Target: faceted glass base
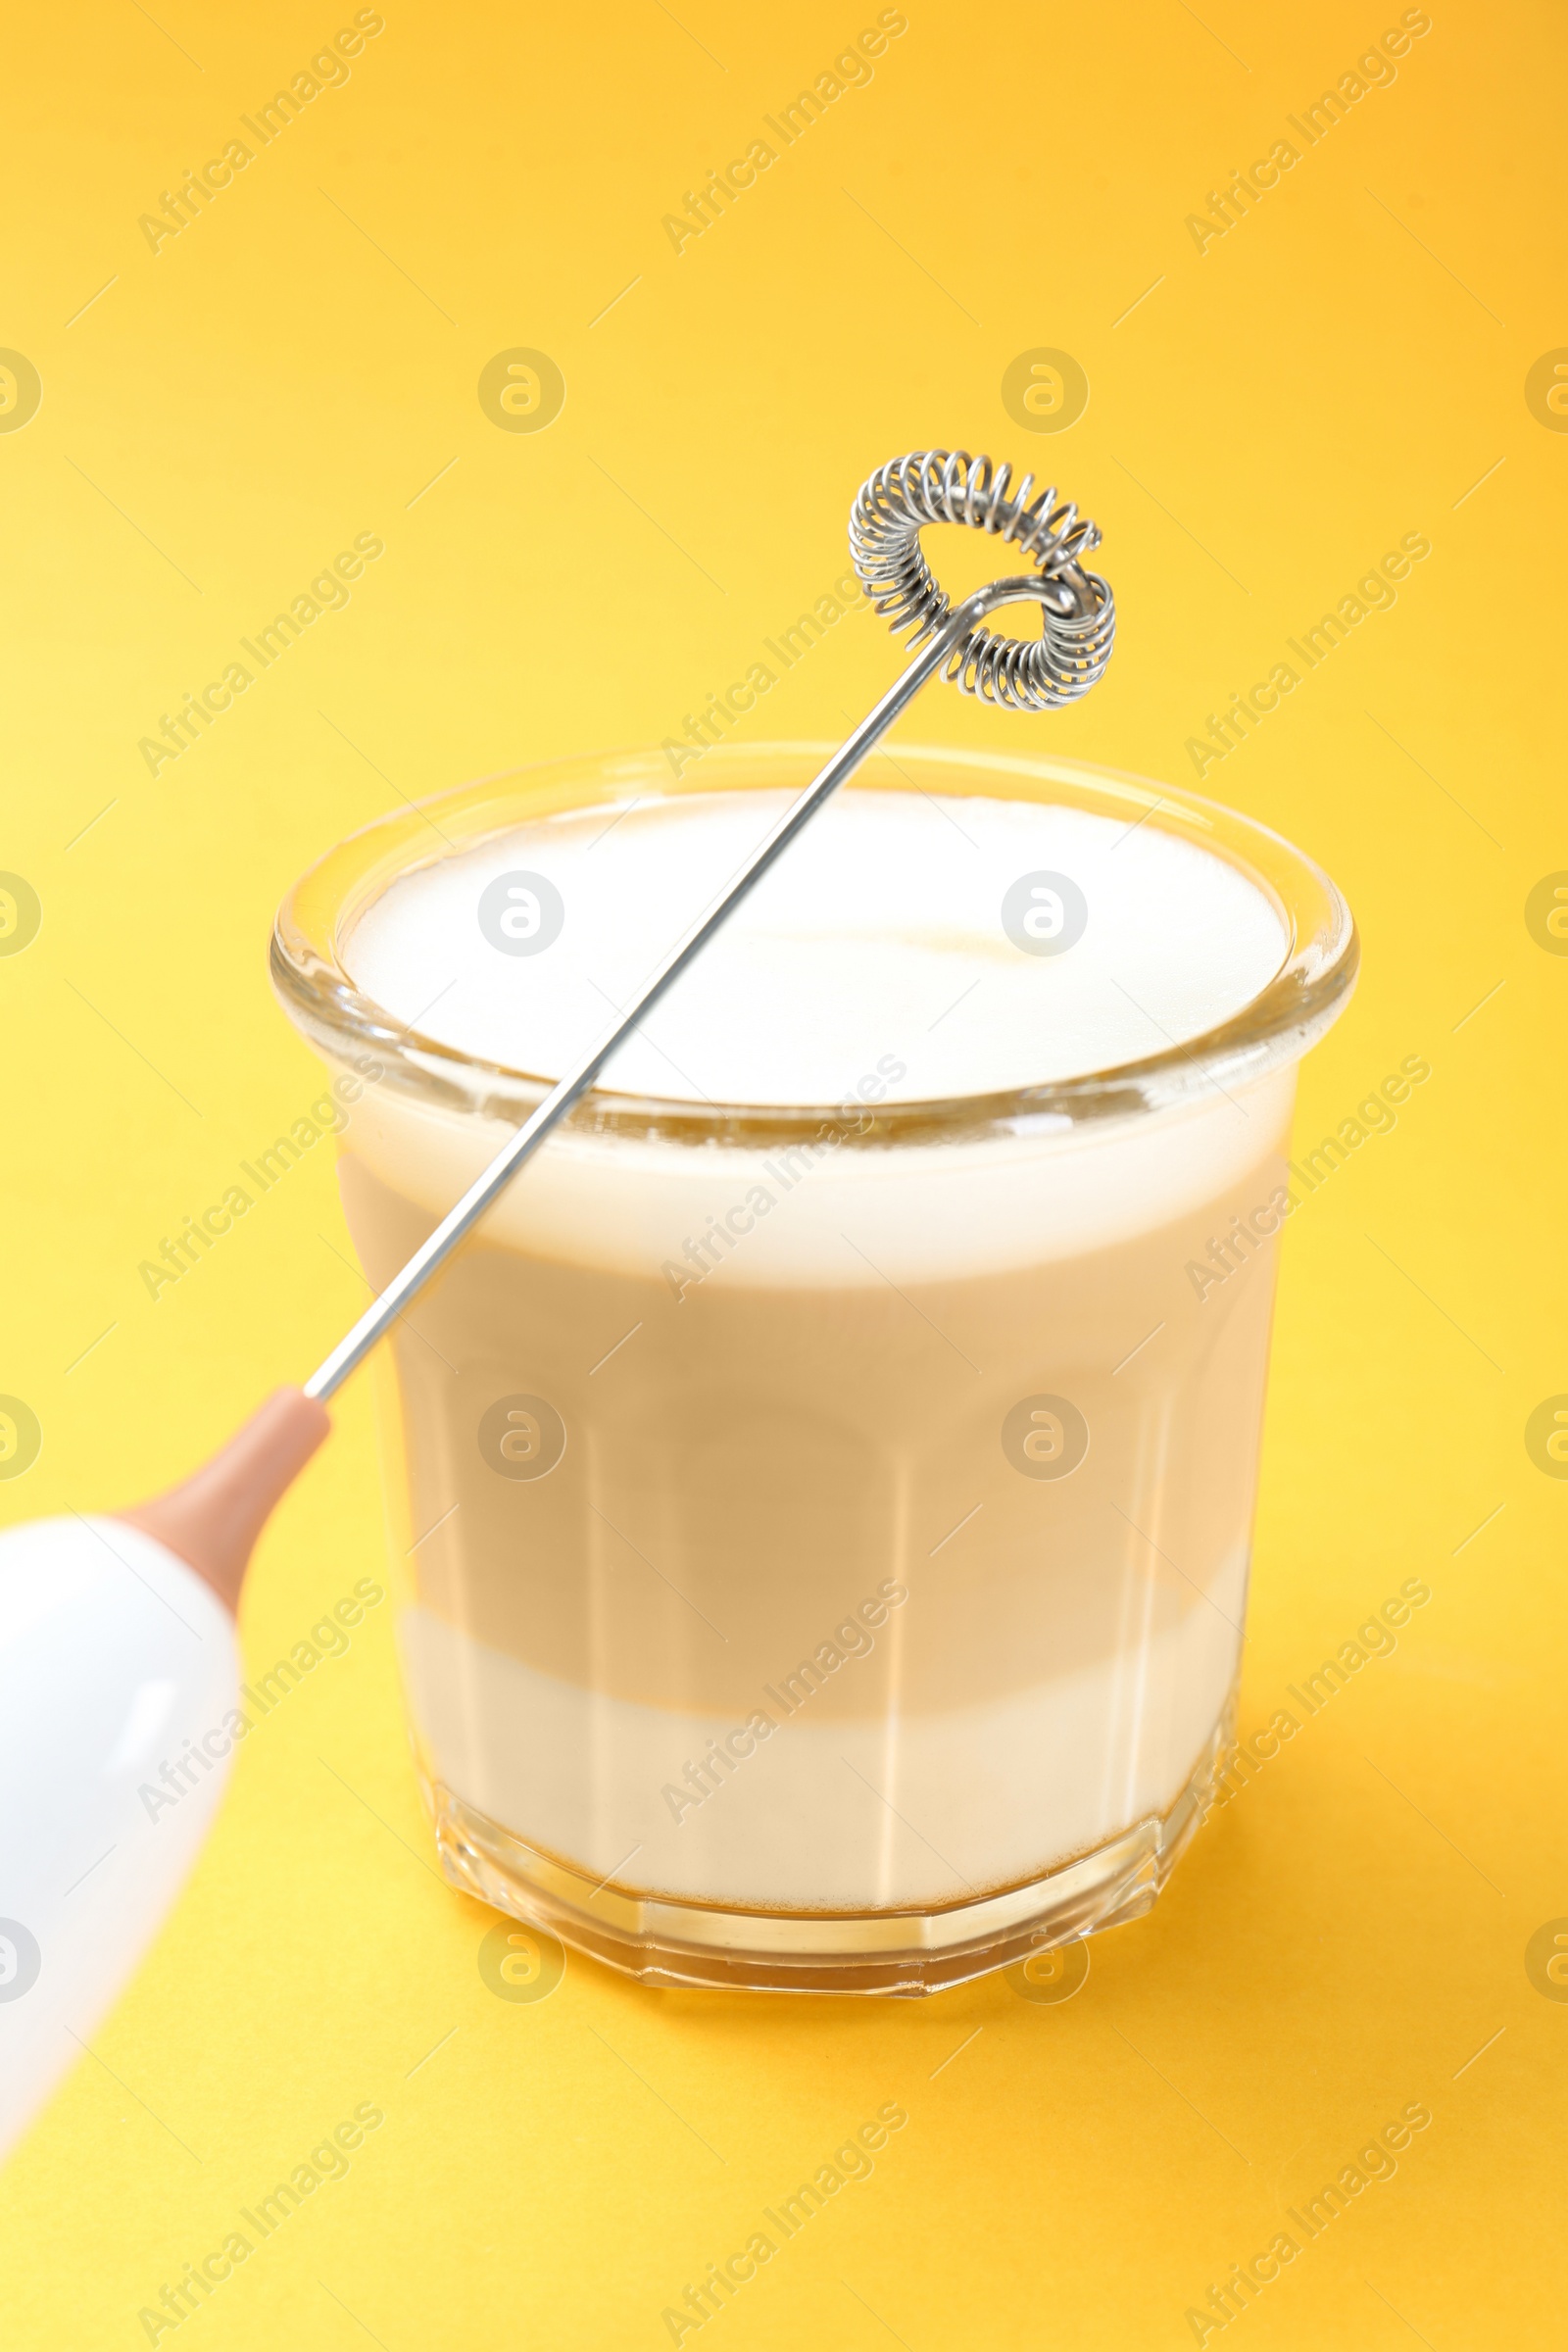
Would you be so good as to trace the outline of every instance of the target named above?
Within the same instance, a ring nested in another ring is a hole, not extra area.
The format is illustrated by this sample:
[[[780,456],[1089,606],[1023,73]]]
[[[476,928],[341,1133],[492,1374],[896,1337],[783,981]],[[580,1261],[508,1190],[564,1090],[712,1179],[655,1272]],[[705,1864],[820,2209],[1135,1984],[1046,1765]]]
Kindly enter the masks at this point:
[[[644,1892],[611,1880],[597,1885],[572,1866],[528,1844],[429,1778],[422,1784],[445,1875],[459,1889],[648,1984],[768,1991],[916,1996],[935,1992],[1137,1917],[1151,1908],[1208,1806],[1219,1763],[1231,1743],[1233,1711],[1228,1709],[1172,1807],[1018,1886],[938,1909],[844,1913],[736,1909]]]

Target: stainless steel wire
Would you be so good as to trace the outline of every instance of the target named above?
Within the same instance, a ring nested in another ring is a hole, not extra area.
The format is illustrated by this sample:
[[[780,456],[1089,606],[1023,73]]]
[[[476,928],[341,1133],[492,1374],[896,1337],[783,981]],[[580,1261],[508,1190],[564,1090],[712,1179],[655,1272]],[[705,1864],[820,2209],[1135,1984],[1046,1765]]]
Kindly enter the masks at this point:
[[[610,1030],[559,1081],[304,1385],[308,1396],[328,1399],[429,1282],[533,1153],[593,1086],[611,1058],[832,794],[845,782],[930,677],[940,669],[962,689],[1015,709],[1040,710],[1077,700],[1103,673],[1114,632],[1114,609],[1107,584],[1081,569],[1078,558],[1099,544],[1099,530],[1068,505],[1048,513],[1054,489],[1028,508],[1032,477],[1009,499],[1010,468],[994,477],[989,459],[923,451],[886,465],[863,485],[852,513],[851,536],[857,570],[895,629],[915,623],[914,659],[775,825],[727,888],[660,962]],[[934,520],[958,521],[999,534],[1037,565],[1034,571],[995,581],[952,608],[919,555],[918,528]],[[1047,634],[1029,644],[994,637],[979,625],[988,614],[1014,602],[1039,605]]]
[[[917,647],[949,618],[952,607],[921,550],[920,532],[927,524],[951,522],[999,536],[1035,564],[1042,578],[1059,586],[1059,598],[1042,601],[1042,637],[1030,643],[976,628],[953,649],[944,674],[962,691],[1012,709],[1036,710],[1062,707],[1083,697],[1103,674],[1115,641],[1115,605],[1107,582],[1083,568],[1082,559],[1100,545],[1100,528],[1071,503],[1057,504],[1054,485],[1030,502],[1036,476],[1028,474],[1012,492],[1010,465],[995,469],[991,457],[931,449],[891,461],[868,478],[852,507],[849,540],[860,583],[895,630],[911,627],[910,647]]]

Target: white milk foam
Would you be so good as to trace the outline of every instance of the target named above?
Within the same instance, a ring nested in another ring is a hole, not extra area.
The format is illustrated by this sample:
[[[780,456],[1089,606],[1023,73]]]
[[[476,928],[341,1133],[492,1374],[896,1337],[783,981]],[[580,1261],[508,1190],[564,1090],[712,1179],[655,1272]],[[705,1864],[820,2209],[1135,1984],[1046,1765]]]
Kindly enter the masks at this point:
[[[1081,1073],[1186,1042],[1246,1005],[1280,968],[1287,942],[1271,901],[1231,864],[1171,834],[1057,806],[848,790],[820,813],[648,1020],[605,1074],[610,1090],[764,1104],[944,1099]],[[542,820],[405,875],[360,916],[343,953],[354,983],[395,1018],[466,1053],[549,1079],[607,1026],[650,968],[714,897],[789,801],[783,794],[723,793]],[[880,1278],[843,1238],[856,1235],[888,1279],[963,1276],[1105,1247],[1212,1197],[1256,1160],[1293,1099],[1288,1068],[1248,1089],[1215,1090],[1161,1117],[1106,1121],[883,1151],[841,1148],[845,1124],[725,1269],[732,1283],[874,1285]],[[598,1136],[568,1126],[558,1133],[487,1216],[490,1239],[547,1257],[632,1272],[662,1263],[760,1185],[779,1195],[778,1157],[728,1141],[720,1150]],[[508,1139],[504,1124],[416,1102],[381,1084],[356,1109],[353,1147],[387,1183],[438,1215],[450,1206]],[[1088,902],[1084,935],[1061,956],[1026,955],[1003,930],[1001,901],[1019,875],[1065,872]],[[486,885],[519,871],[552,880],[566,907],[561,935],[539,955],[505,955],[481,931],[476,906]]]
[[[1265,895],[1226,860],[1164,830],[1059,806],[847,788],[819,813],[607,1069],[607,1087],[688,1102],[829,1105],[886,1059],[905,1063],[887,1099],[917,1100],[1001,1091],[1128,1062],[1191,1040],[1243,1007],[1277,972],[1287,950],[1281,920]],[[408,873],[364,912],[346,947],[355,985],[403,1022],[478,1058],[553,1079],[603,1032],[658,960],[724,887],[790,802],[786,794],[760,792],[701,795],[545,818]],[[1025,954],[1004,930],[1002,900],[1019,876],[1065,873],[1088,903],[1084,935],[1064,954]],[[477,906],[487,883],[517,872],[544,876],[564,904],[560,935],[539,954],[501,953],[481,929]]]

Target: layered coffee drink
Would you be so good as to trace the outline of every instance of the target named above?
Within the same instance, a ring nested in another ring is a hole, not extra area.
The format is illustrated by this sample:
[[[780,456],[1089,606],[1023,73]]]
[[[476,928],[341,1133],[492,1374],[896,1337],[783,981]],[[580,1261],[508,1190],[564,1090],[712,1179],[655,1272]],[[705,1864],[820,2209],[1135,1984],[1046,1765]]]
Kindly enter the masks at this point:
[[[1294,940],[1275,889],[1152,796],[1113,812],[1065,792],[952,788],[956,761],[848,787],[794,844],[400,1325],[391,1349],[400,1648],[417,1753],[455,1874],[495,1899],[633,1966],[620,1944],[781,1950],[827,1970],[859,1922],[887,1952],[943,1941],[930,1922],[998,1916],[1041,1934],[1040,1887],[1102,1887],[1072,1914],[1082,1927],[1138,1906],[1101,1856],[1152,1890],[1175,1821],[1185,1830],[1223,1738],[1240,1657],[1277,1237],[1293,1205],[1284,1162],[1295,1055],[1214,1060],[1209,1042],[1276,986]],[[369,1088],[341,1150],[344,1203],[368,1279],[380,1288],[505,1139],[516,1086],[551,1080],[591,1044],[788,805],[767,772],[725,789],[605,793],[411,853],[351,907],[335,950],[348,984],[390,1034],[419,1038],[419,1073]],[[714,1970],[672,1963],[643,1972],[711,1982]]]

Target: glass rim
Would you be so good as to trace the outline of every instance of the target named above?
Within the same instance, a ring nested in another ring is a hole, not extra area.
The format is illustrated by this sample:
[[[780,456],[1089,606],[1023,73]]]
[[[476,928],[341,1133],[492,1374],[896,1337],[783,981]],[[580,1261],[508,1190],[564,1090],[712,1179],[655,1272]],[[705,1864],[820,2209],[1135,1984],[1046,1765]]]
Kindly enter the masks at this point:
[[[694,1102],[596,1085],[566,1122],[574,1131],[700,1144],[772,1145],[814,1137],[828,1121],[848,1146],[1042,1132],[1167,1109],[1251,1083],[1303,1054],[1343,1009],[1357,976],[1358,939],[1348,906],[1328,875],[1281,835],[1218,802],[1096,763],[1050,756],[902,743],[868,757],[845,790],[906,790],[910,767],[941,775],[944,797],[1050,800],[1164,830],[1237,865],[1269,900],[1286,930],[1287,952],[1271,979],[1237,1012],[1199,1035],[1150,1054],[1067,1078],[994,1091],[899,1102],[774,1104]],[[519,1125],[556,1080],[470,1054],[400,1021],[355,987],[342,949],[360,914],[399,877],[545,815],[733,790],[803,789],[837,747],[832,741],[712,745],[678,778],[661,749],[577,754],[500,771],[373,819],[329,850],[297,880],[280,905],[270,947],[272,983],[289,1016],[323,1055],[349,1064],[374,1059],[383,1082],[434,1108]]]

